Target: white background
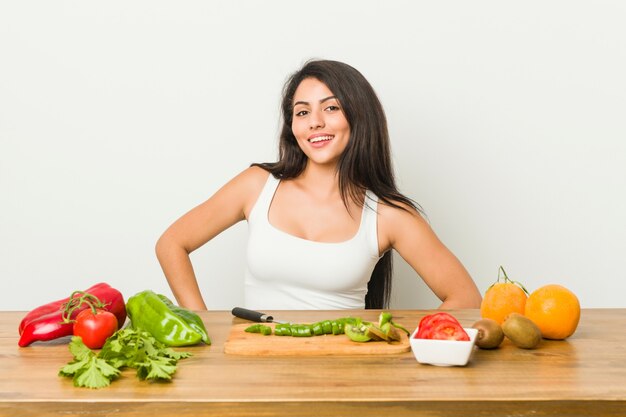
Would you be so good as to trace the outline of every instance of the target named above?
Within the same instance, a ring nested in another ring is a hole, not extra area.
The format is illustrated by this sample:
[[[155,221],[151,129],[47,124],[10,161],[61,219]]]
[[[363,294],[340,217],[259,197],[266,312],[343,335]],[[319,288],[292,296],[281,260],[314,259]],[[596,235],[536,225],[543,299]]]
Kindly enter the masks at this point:
[[[400,190],[421,204],[438,236],[461,259],[484,293],[503,264],[510,277],[524,282],[529,291],[548,283],[564,284],[578,295],[584,307],[625,307],[626,187],[626,4],[620,1],[312,1],[18,1],[0,0],[0,310],[26,310],[105,280],[128,296],[147,288],[171,295],[154,255],[154,243],[167,226],[253,162],[275,160],[279,121],[279,94],[286,76],[310,58],[338,59],[357,67],[375,87],[387,112]],[[247,225],[242,222],[191,255],[209,309],[229,309],[241,303]],[[397,255],[393,308],[434,308],[439,302]]]

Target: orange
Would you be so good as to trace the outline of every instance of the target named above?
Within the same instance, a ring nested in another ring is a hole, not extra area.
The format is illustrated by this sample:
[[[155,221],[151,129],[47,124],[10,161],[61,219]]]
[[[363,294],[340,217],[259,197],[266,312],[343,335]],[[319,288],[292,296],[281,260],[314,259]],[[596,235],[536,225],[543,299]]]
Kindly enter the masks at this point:
[[[507,316],[513,312],[524,314],[527,296],[526,291],[521,284],[509,279],[501,266],[499,272],[502,271],[504,275],[504,282],[500,282],[500,275],[494,284],[488,288],[482,300],[480,310],[482,318],[487,318],[492,319],[502,324]]]
[[[568,289],[560,285],[550,284],[541,287],[530,294],[526,303],[525,310],[525,315],[535,323],[541,331],[544,338],[549,339],[562,340],[572,335],[575,331],[578,325],[580,317],[580,304],[576,295]]]

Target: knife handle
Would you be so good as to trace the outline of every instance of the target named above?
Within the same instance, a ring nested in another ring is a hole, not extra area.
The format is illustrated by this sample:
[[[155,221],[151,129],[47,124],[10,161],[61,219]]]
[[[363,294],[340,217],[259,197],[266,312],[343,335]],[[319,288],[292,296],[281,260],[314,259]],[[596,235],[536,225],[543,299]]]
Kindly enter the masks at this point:
[[[260,312],[239,307],[234,307],[231,312],[235,316],[243,319],[250,320],[256,322],[273,322],[273,317],[264,313]]]

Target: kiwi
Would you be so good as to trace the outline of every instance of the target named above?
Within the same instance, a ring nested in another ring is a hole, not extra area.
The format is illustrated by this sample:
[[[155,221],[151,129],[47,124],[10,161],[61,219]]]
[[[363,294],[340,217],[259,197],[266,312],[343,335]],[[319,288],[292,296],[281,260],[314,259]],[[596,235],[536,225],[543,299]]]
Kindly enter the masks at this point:
[[[474,323],[472,327],[478,330],[478,332],[475,343],[479,348],[486,349],[494,349],[500,346],[504,338],[504,333],[499,323],[492,319],[484,318]]]
[[[372,340],[379,341],[383,340],[385,341],[389,341],[389,337],[379,328],[372,324],[371,325],[367,327],[367,330],[366,335],[372,339]]]
[[[541,340],[541,332],[535,323],[526,317],[518,313],[510,313],[502,324],[502,329],[506,337],[514,344],[518,347],[526,349],[532,349],[537,347]]]
[[[395,341],[400,341],[402,337],[400,333],[397,329],[395,323],[394,325],[391,321],[382,325],[381,329],[388,338],[388,341],[392,342]]]
[[[371,340],[371,338],[368,334],[368,327],[369,323],[360,323],[352,324],[346,323],[344,329],[345,333],[352,341],[359,342],[367,342]]]

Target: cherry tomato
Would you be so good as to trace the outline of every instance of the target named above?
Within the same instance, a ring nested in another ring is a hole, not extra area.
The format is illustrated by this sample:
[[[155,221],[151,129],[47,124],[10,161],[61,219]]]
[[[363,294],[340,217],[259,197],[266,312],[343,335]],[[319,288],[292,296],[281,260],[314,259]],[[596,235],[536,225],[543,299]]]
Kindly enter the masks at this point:
[[[89,308],[80,312],[76,317],[73,329],[73,334],[82,338],[84,344],[91,349],[98,349],[103,346],[107,338],[111,336],[118,328],[118,322],[116,317],[112,312],[100,309],[96,309],[96,314]]]

